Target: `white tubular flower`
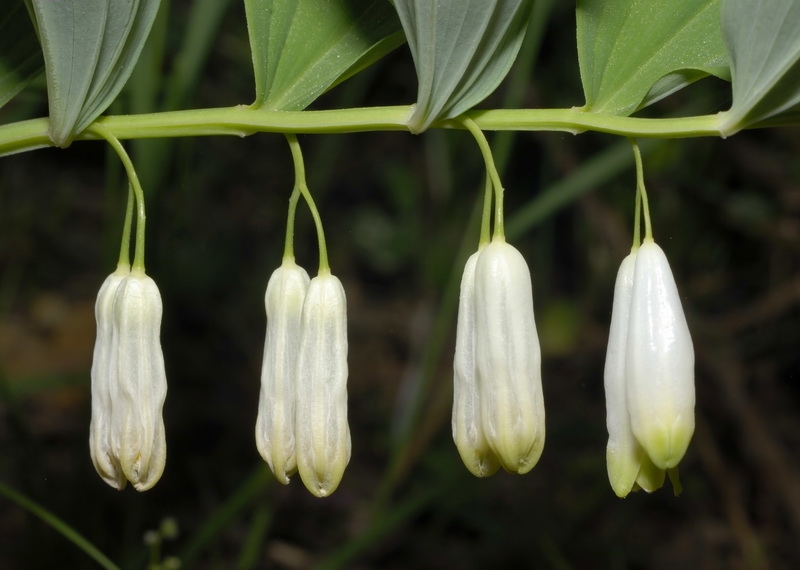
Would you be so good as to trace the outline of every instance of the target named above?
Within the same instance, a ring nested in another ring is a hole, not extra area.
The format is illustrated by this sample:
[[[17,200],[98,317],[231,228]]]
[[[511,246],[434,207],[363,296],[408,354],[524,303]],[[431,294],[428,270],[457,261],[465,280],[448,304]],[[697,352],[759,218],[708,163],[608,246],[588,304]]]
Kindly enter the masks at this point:
[[[124,475],[139,492],[149,489],[160,479],[164,469],[166,457],[166,445],[162,411],[167,389],[164,361],[160,341],[162,306],[160,294],[155,282],[141,270],[134,269],[119,285],[113,307],[113,332],[112,371],[116,372],[116,394],[112,391],[111,451],[115,454]]]
[[[489,446],[483,431],[475,361],[476,341],[475,288],[475,274],[480,250],[468,258],[461,280],[454,363],[454,397],[452,415],[452,426],[453,438],[462,460],[469,471],[477,477],[486,477],[495,473],[499,468],[499,461]]]
[[[501,238],[496,238],[479,253],[475,274],[476,352],[477,375],[483,430],[488,443],[506,471],[522,474],[530,471],[537,462],[543,450],[545,435],[545,417],[541,379],[541,354],[534,317],[530,274],[525,260],[520,253]]]
[[[328,271],[323,271],[310,282],[303,307],[301,340],[298,358],[295,429],[297,466],[302,480],[311,493],[319,497],[329,496],[338,486],[351,455],[351,441],[347,415],[347,391],[346,386],[348,371],[347,358],[346,299],[344,290],[339,280]]]
[[[295,452],[295,411],[297,368],[297,361],[301,338],[301,319],[304,301],[309,284],[309,275],[291,259],[284,259],[282,265],[274,271],[268,283],[265,298],[267,325],[261,380],[261,386],[255,434],[258,451],[280,483],[288,485],[290,476],[298,470]]]
[[[607,412],[607,427],[609,434],[606,455],[609,480],[616,495],[624,499],[636,485],[649,493],[663,486],[664,470],[655,467],[633,434],[628,404],[626,373],[626,361],[631,302],[636,262],[636,252],[632,252],[623,260],[616,278],[610,329],[604,375]]]
[[[646,237],[637,254],[631,300],[626,359],[627,393],[632,430],[636,438],[656,467],[667,471],[675,468],[684,455],[694,432],[694,355],[692,342],[674,279],[666,257],[660,247]]]
[[[119,491],[125,487],[126,480],[119,463],[117,453],[113,452],[111,444],[112,404],[117,390],[116,372],[112,367],[114,347],[113,332],[113,306],[119,285],[130,272],[129,265],[119,265],[115,272],[108,276],[100,288],[95,305],[97,332],[91,372],[91,389],[92,401],[89,445],[91,458],[97,472],[105,482]]]

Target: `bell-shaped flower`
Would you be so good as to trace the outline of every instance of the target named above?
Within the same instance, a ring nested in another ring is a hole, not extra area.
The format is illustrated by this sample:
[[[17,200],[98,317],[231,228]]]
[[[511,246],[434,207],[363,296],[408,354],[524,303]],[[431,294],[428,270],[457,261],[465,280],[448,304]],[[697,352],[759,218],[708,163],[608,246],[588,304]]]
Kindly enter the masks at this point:
[[[100,292],[97,305],[98,337],[95,353],[97,357],[92,370],[92,384],[97,390],[93,397],[93,424],[91,430],[90,445],[93,461],[103,479],[116,489],[124,488],[126,479],[140,492],[152,487],[162,475],[166,458],[166,446],[162,410],[166,395],[166,377],[160,339],[162,305],[159,291],[154,281],[141,270],[135,268],[130,274],[123,276],[114,289],[115,275],[109,277]],[[109,307],[111,330],[108,334]]]
[[[626,358],[627,396],[633,434],[657,468],[667,470],[675,468],[684,456],[694,431],[694,352],[691,338],[675,282],[667,259],[660,247],[646,237],[637,254],[631,299]]]
[[[117,454],[112,451],[111,442],[112,392],[116,397],[117,389],[116,371],[112,369],[114,347],[113,330],[113,307],[119,285],[130,273],[130,265],[119,265],[114,273],[108,276],[100,288],[95,305],[96,324],[97,328],[91,374],[91,394],[90,455],[96,471],[106,483],[117,489],[124,489],[126,480],[119,463]]]
[[[609,434],[606,455],[609,480],[614,491],[620,497],[624,497],[637,487],[651,492],[661,487],[664,481],[664,470],[655,467],[633,434],[628,406],[626,374],[628,332],[630,317],[631,300],[636,262],[635,250],[623,260],[616,278],[611,321],[604,375],[607,413],[607,427]]]
[[[468,258],[461,280],[454,363],[454,395],[452,415],[452,426],[453,438],[462,460],[469,471],[478,477],[487,477],[499,470],[499,461],[489,446],[483,430],[475,357],[476,345],[475,272],[481,249]]]
[[[311,493],[319,497],[329,496],[338,486],[351,456],[351,441],[347,415],[347,345],[346,296],[340,281],[328,271],[324,270],[310,281],[302,311],[301,336],[297,367],[295,433],[296,459],[300,477]]]
[[[487,442],[505,470],[522,474],[530,471],[537,462],[542,452],[545,438],[545,417],[541,378],[541,354],[534,317],[530,272],[523,256],[503,239],[495,237],[479,254],[475,272],[475,357],[483,430]]]
[[[298,470],[295,452],[295,414],[297,363],[301,337],[301,319],[304,301],[309,284],[309,277],[306,271],[292,260],[287,258],[273,273],[269,280],[265,296],[265,306],[267,318],[267,326],[261,380],[261,385],[255,434],[258,451],[280,483],[288,484],[290,476]]]

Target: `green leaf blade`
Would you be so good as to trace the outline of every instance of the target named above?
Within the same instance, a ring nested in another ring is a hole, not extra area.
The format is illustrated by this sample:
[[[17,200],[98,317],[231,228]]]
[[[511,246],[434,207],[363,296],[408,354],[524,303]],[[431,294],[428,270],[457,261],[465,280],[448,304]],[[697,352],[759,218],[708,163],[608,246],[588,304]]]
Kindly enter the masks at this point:
[[[765,124],[781,124],[781,118],[796,116],[800,110],[800,0],[764,0],[760,2],[751,2],[740,0],[727,0],[723,3],[722,16],[722,29],[732,64],[733,92],[733,102],[730,110],[722,114],[720,129],[723,135],[727,136],[749,126]]]
[[[395,4],[406,34],[415,64],[419,83],[417,101],[408,125],[412,132],[420,133],[437,121],[456,117],[477,104],[493,92],[505,77],[516,57],[524,37],[533,2],[525,0],[454,0],[435,2],[416,2],[412,0],[397,0]]]
[[[650,0],[579,0],[577,6],[578,54],[587,110],[626,116],[708,75],[729,79],[727,54],[722,40],[719,21],[719,0],[671,0],[667,2],[654,2]]]
[[[403,43],[400,24],[390,4],[382,0],[245,0],[256,84],[256,99],[253,106],[273,110],[302,110],[323,93],[379,59]]]

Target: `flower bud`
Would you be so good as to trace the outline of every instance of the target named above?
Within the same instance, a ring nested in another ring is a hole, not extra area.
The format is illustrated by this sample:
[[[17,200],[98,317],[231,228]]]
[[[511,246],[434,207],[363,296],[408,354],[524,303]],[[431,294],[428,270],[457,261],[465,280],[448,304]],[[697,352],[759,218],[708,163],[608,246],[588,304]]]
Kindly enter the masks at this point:
[[[107,484],[119,490],[125,487],[126,481],[116,454],[111,447],[111,435],[112,391],[116,396],[116,373],[112,368],[114,347],[113,332],[113,306],[119,285],[130,272],[129,266],[118,266],[117,270],[106,278],[99,291],[95,306],[95,311],[97,331],[91,373],[91,394],[92,398],[90,432],[90,455],[96,471]]]
[[[488,477],[499,469],[499,461],[489,446],[483,431],[475,360],[476,342],[475,287],[475,272],[480,250],[471,256],[466,263],[461,282],[457,326],[454,365],[454,395],[452,417],[452,426],[453,438],[462,460],[469,471],[478,477]]]
[[[543,450],[545,435],[545,418],[541,378],[541,354],[534,317],[530,274],[525,260],[519,252],[501,238],[496,238],[479,253],[475,274],[476,353],[477,379],[481,408],[481,417],[486,440],[504,468],[509,472],[522,474],[530,471],[537,462]]]
[[[329,496],[338,486],[351,455],[351,442],[347,414],[347,325],[345,292],[339,280],[328,271],[324,271],[310,281],[303,306],[300,344],[297,367],[295,432],[297,465],[301,479],[310,492],[319,497]]]
[[[163,472],[166,456],[166,448],[162,410],[166,394],[166,378],[160,342],[160,329],[162,310],[160,294],[154,281],[139,270],[128,273],[124,267],[108,277],[99,292],[96,307],[98,330],[92,370],[92,423],[90,429],[90,449],[94,465],[103,479],[114,488],[123,489],[129,480],[138,491],[148,490],[157,482]]]
[[[290,476],[298,470],[295,452],[295,402],[296,398],[297,362],[301,338],[301,317],[309,279],[308,274],[292,260],[284,259],[282,266],[275,270],[270,278],[265,295],[267,326],[261,380],[261,386],[255,434],[258,451],[280,483],[288,484]]]
[[[622,262],[616,279],[608,344],[604,374],[607,414],[607,427],[609,434],[606,455],[609,480],[616,495],[623,498],[638,486],[649,493],[663,486],[664,470],[655,467],[633,434],[628,406],[626,374],[626,361],[631,302],[636,262],[636,252],[632,252]]]
[[[694,355],[692,342],[674,279],[668,262],[661,248],[646,237],[637,254],[632,292],[627,346],[626,365],[628,405],[633,433],[652,461],[660,469],[666,470],[675,468],[684,455],[694,431]]]

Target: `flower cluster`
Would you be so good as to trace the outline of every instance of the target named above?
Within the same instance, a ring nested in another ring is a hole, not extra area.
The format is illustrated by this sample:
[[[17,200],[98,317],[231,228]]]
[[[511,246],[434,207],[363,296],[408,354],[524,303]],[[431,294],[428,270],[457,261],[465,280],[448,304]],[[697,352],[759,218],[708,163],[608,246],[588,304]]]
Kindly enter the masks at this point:
[[[97,334],[91,373],[92,395],[92,410],[90,430],[90,454],[96,470],[106,483],[121,491],[129,480],[137,491],[144,491],[154,486],[163,473],[166,457],[166,445],[162,411],[167,389],[165,369],[160,340],[162,305],[159,291],[154,281],[141,270],[120,264],[115,272],[107,277],[98,294],[95,309],[97,325]]]
[[[685,454],[694,430],[694,354],[691,338],[670,266],[661,248],[649,236],[623,260],[616,280],[605,372],[605,384],[609,438],[607,449],[607,462],[610,484],[620,498],[639,488],[651,493],[662,486],[667,471],[678,493],[677,465]]]
[[[286,485],[291,475],[298,471],[306,487],[317,497],[329,496],[338,486],[351,455],[351,442],[347,414],[347,375],[346,297],[340,281],[328,271],[322,271],[313,279],[290,258],[285,258],[282,265],[271,276],[265,296],[267,323],[261,388],[256,427],[256,441],[259,452],[279,481]]]
[[[501,237],[495,237],[490,244],[484,246],[469,258],[462,277],[454,365],[454,398],[452,424],[454,441],[467,468],[478,477],[490,476],[501,466],[509,472],[523,474],[535,466],[543,450],[545,433],[545,419],[541,377],[541,357],[533,310],[531,278],[527,265],[521,254]]]

